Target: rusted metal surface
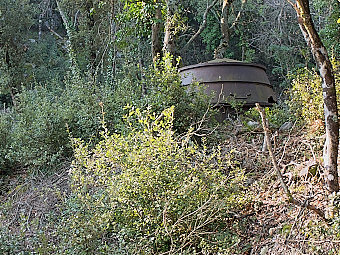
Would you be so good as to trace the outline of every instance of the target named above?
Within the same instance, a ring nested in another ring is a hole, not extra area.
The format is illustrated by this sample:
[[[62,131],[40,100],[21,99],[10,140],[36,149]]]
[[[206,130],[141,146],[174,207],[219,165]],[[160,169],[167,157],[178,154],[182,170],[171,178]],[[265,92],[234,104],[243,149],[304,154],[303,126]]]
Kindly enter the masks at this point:
[[[217,62],[213,61],[184,67],[179,70],[182,77],[182,85],[188,85],[194,82],[204,83],[206,87],[206,93],[213,96],[212,103],[217,104],[227,104],[232,100],[241,101],[247,106],[255,106],[255,102],[263,106],[271,106],[276,100],[272,87],[266,74],[266,68],[262,65],[246,63],[233,60],[225,59]]]

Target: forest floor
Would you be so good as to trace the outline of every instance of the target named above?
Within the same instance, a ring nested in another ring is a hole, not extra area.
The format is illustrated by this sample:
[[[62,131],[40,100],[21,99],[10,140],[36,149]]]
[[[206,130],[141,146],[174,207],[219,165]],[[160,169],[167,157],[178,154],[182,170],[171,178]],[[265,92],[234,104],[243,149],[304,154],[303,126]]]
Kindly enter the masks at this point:
[[[246,207],[242,213],[236,214],[230,227],[234,228],[235,218],[243,227],[235,227],[240,240],[237,244],[239,248],[239,254],[340,254],[340,240],[339,231],[332,224],[328,224],[312,211],[288,203],[273,169],[269,153],[263,150],[263,133],[260,126],[250,131],[244,128],[241,123],[232,123],[232,125],[226,125],[223,131],[225,135],[222,147],[226,152],[233,150],[234,157],[246,171],[249,190],[249,195],[253,197],[253,203]],[[48,226],[49,222],[48,216],[52,211],[56,214],[61,213],[60,205],[64,202],[70,192],[69,175],[68,177],[69,163],[59,171],[51,175],[29,176],[24,172],[18,173],[12,176],[1,177],[0,202],[0,227],[7,226],[12,233],[21,233],[24,240],[36,234],[39,229]],[[332,212],[329,195],[323,187],[321,161],[323,137],[312,137],[303,129],[294,127],[284,132],[272,131],[272,142],[273,148],[287,185],[296,199],[313,205],[321,209],[330,217]],[[28,241],[27,246],[31,245]]]

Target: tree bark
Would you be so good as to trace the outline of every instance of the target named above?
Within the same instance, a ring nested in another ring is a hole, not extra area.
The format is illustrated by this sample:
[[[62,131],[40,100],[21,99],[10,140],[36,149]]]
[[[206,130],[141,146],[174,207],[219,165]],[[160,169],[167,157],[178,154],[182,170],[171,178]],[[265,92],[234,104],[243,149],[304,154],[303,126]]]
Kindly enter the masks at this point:
[[[163,43],[163,51],[164,55],[169,54],[173,56],[173,64],[175,64],[175,37],[173,15],[174,17],[174,0],[166,0],[167,10],[167,15],[165,27],[165,31]]]
[[[94,5],[92,0],[87,0],[85,6],[86,15],[87,19],[87,27],[88,31],[87,32],[88,40],[89,60],[89,71],[91,75],[91,77],[95,78],[97,54],[96,52],[95,39],[94,32],[95,24],[94,13],[93,11]]]
[[[214,58],[216,59],[225,57],[224,56],[224,54],[229,46],[229,41],[230,37],[228,21],[229,15],[229,9],[231,5],[234,0],[223,0],[222,10],[220,23],[221,29],[222,38],[220,44],[216,49],[214,54]]]
[[[337,105],[335,84],[335,80],[333,70],[327,51],[320,38],[316,30],[311,17],[309,5],[309,0],[298,0],[294,3],[290,0],[288,0],[296,10],[298,19],[299,26],[306,41],[312,52],[314,58],[318,66],[322,82],[324,109],[326,132],[326,139],[324,147],[324,175],[325,183],[330,192],[339,191],[339,185],[337,165],[339,137],[339,129]]]
[[[75,54],[73,46],[72,37],[73,39],[73,31],[72,31],[69,23],[65,13],[64,12],[60,3],[59,4],[59,0],[56,0],[57,7],[63,22],[67,35],[68,38],[65,43],[65,46],[68,53],[71,64],[71,66],[78,67],[76,60]]]
[[[160,22],[162,18],[161,7],[159,0],[157,0],[156,5],[155,16],[155,20],[152,26],[152,54],[153,62],[155,62],[159,56],[160,58],[162,53],[161,39],[160,41],[161,26],[162,28],[161,22]]]

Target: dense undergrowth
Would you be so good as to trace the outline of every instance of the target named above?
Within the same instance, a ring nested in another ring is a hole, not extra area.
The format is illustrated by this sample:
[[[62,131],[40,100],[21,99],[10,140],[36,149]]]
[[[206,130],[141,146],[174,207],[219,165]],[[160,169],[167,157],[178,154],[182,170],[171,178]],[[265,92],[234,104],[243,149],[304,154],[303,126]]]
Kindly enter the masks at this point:
[[[70,174],[73,197],[68,205],[70,213],[63,216],[60,231],[64,234],[60,245],[64,248],[65,253],[80,254],[86,252],[112,254],[158,254],[162,253],[179,254],[200,254],[227,253],[237,241],[237,235],[228,226],[226,219],[251,200],[251,196],[245,194],[243,171],[233,161],[230,154],[222,155],[220,149],[201,149],[189,141],[191,137],[186,137],[181,141],[177,140],[172,130],[173,120],[173,108],[165,109],[160,116],[149,113],[141,113],[138,108],[128,114],[130,130],[128,135],[110,134],[104,131],[100,142],[91,150],[87,144],[80,140],[74,140],[75,157]]]
[[[101,115],[101,104],[105,106],[107,128],[118,133],[126,133],[126,126],[122,121],[122,116],[126,113],[125,106],[129,105],[157,112],[176,104],[174,128],[178,133],[186,132],[190,127],[198,124],[204,118],[205,123],[213,114],[213,110],[209,108],[209,97],[205,95],[198,84],[193,84],[191,89],[183,88],[176,67],[172,67],[170,57],[165,57],[163,61],[159,63],[147,73],[143,79],[139,80],[132,74],[133,66],[128,67],[121,73],[113,84],[103,83],[96,83],[88,77],[84,77],[75,71],[68,74],[63,85],[55,83],[46,87],[38,85],[33,89],[25,89],[17,97],[17,107],[1,112],[0,124],[1,136],[3,136],[0,152],[1,157],[0,166],[1,171],[10,172],[18,168],[26,168],[32,172],[41,172],[45,173],[72,157],[72,150],[68,134],[95,143],[99,137],[101,129],[100,121]]]
[[[293,78],[293,88],[289,98],[295,103],[287,101],[266,110],[273,134],[273,146],[289,188],[298,199],[312,203],[328,213],[329,225],[305,209],[288,205],[271,170],[271,161],[262,149],[263,137],[258,114],[253,108],[246,112],[236,108],[237,116],[230,116],[223,124],[214,122],[215,111],[209,108],[209,99],[197,84],[189,90],[180,86],[180,78],[175,67],[166,59],[137,78],[131,66],[119,73],[112,84],[98,83],[75,72],[70,72],[62,85],[57,83],[53,86],[37,86],[33,89],[25,89],[18,96],[17,107],[5,108],[0,115],[0,160],[2,175],[0,218],[0,253],[9,254],[250,254],[339,254],[340,235],[339,197],[335,194],[329,196],[322,184],[322,166],[323,128],[321,98],[314,96],[319,94],[320,79],[305,68]],[[339,70],[335,66],[337,80]]]

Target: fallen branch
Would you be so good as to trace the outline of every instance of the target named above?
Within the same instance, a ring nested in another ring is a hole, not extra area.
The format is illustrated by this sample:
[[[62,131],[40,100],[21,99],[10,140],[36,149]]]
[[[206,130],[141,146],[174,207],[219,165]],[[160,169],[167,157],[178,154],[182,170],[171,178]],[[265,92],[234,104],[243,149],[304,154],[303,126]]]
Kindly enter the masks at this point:
[[[288,198],[288,202],[296,205],[302,207],[304,207],[314,212],[327,222],[328,222],[328,218],[327,220],[323,211],[316,207],[312,205],[310,205],[308,200],[307,199],[304,203],[294,198],[291,193],[289,189],[284,181],[283,177],[274,154],[273,155],[273,151],[270,139],[270,131],[268,127],[269,126],[266,117],[264,109],[257,103],[256,104],[257,109],[260,114],[263,128],[266,139],[268,152],[269,152],[275,170],[278,178],[281,184],[281,186]]]

